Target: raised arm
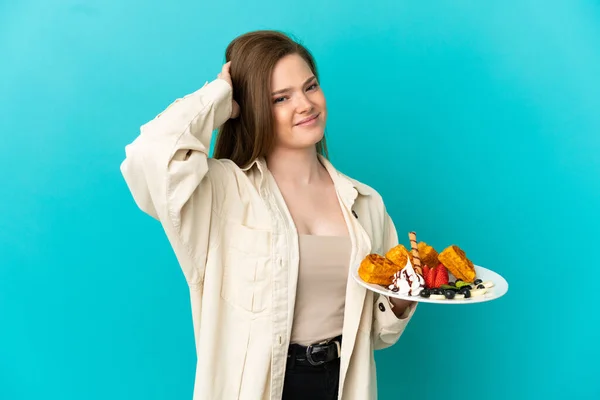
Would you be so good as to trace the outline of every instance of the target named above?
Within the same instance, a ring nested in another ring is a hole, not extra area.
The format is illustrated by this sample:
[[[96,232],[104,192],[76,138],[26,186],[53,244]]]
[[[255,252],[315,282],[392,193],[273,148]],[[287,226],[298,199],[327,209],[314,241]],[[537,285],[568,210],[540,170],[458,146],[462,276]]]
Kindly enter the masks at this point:
[[[198,241],[204,241],[207,247],[212,205],[225,183],[216,185],[211,182],[220,178],[228,179],[219,163],[209,162],[208,155],[213,131],[229,119],[233,111],[232,89],[228,75],[228,63],[218,78],[195,92],[177,100],[152,120],[142,126],[140,134],[133,142],[126,146],[126,157],[121,166],[122,173],[134,199],[139,208],[161,222],[173,247],[187,246],[187,242],[194,242],[196,248],[202,248]],[[202,274],[183,270],[188,279],[197,283]],[[209,164],[218,171],[211,171],[212,179],[206,179],[209,172]],[[193,195],[193,206],[187,206]],[[193,258],[203,255],[191,254]]]

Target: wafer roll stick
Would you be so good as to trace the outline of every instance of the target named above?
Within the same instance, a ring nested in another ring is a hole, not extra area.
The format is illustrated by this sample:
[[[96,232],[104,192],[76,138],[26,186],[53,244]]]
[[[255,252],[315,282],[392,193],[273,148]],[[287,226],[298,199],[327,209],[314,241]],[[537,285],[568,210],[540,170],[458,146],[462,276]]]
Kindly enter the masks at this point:
[[[409,238],[411,245],[412,253],[414,261],[415,266],[414,268],[415,272],[416,272],[421,275],[423,274],[421,267],[421,263],[420,256],[418,250],[416,237],[416,233],[414,231],[410,231],[412,232],[409,232]]]

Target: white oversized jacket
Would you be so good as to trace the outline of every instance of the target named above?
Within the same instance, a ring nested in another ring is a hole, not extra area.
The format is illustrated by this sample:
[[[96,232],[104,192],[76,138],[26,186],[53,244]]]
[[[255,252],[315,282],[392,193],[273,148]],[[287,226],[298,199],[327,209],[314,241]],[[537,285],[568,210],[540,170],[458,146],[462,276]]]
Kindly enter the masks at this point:
[[[176,101],[154,119],[142,126],[140,135],[126,147],[126,157],[121,166],[121,171],[139,208],[159,220],[175,253],[189,287],[197,357],[194,400],[241,400],[281,399],[294,306],[299,260],[297,232],[280,192],[263,159],[258,159],[247,168],[241,169],[232,162],[207,157],[213,131],[227,120],[231,112],[232,90],[227,81],[216,79],[199,90]],[[355,282],[349,273],[347,285],[340,378],[340,400],[376,400],[377,394],[374,350],[388,347],[397,341],[415,311],[415,305],[409,307],[400,320],[396,317],[387,298],[366,290]],[[354,268],[370,252],[384,253],[398,242],[397,234],[380,195],[373,189],[340,173],[323,156],[321,160],[332,177],[349,231],[352,247],[350,268]]]

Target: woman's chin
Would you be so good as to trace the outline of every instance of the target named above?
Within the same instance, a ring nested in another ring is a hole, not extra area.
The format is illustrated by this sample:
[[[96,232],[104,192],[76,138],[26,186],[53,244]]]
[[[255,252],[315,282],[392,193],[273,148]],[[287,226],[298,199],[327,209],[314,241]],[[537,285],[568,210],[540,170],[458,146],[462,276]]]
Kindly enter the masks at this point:
[[[299,129],[289,133],[292,135],[286,135],[285,140],[283,137],[279,136],[278,144],[288,148],[293,148],[297,149],[308,148],[315,145],[321,141],[324,137],[324,130],[322,126],[317,126],[313,129]]]
[[[302,138],[302,141],[307,143],[307,145],[313,145],[317,143],[323,139],[324,135],[324,128],[321,126],[315,126],[314,128],[309,130],[307,129],[296,137]]]

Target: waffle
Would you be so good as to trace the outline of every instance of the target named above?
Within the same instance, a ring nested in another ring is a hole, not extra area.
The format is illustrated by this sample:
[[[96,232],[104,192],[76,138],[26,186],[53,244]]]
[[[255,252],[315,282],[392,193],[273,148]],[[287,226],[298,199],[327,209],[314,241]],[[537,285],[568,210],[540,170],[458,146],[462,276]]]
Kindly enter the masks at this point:
[[[408,257],[413,265],[413,257],[411,253],[401,244],[399,244],[389,250],[385,255],[386,258],[395,264],[401,269],[405,267],[407,262]]]
[[[432,268],[439,264],[437,251],[431,246],[424,242],[418,242],[418,252],[420,256],[422,266],[426,265]]]
[[[403,268],[398,266],[391,261],[377,254],[369,254],[361,263],[358,272],[361,279],[366,282],[386,286],[392,284],[394,274]]]
[[[473,282],[476,275],[474,265],[466,256],[465,252],[455,245],[451,245],[445,249],[439,254],[438,259],[456,278],[466,282]]]

